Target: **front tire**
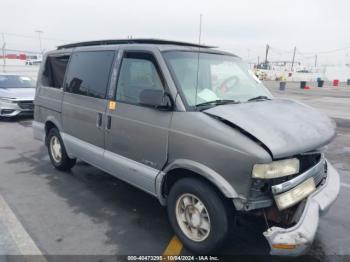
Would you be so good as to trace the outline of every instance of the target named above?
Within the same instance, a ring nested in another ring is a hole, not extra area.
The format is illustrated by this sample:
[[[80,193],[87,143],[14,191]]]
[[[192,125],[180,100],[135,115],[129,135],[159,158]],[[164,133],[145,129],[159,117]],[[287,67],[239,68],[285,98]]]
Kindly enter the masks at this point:
[[[170,190],[168,201],[167,209],[170,222],[175,233],[182,242],[186,248],[197,254],[211,254],[221,246],[227,237],[229,230],[229,219],[228,211],[225,207],[224,201],[213,187],[205,181],[193,178],[183,178],[176,182]]]
[[[66,151],[61,137],[57,128],[53,128],[49,130],[47,137],[47,144],[49,156],[52,164],[56,169],[63,171],[70,170],[75,164],[77,159],[73,159],[69,158]]]

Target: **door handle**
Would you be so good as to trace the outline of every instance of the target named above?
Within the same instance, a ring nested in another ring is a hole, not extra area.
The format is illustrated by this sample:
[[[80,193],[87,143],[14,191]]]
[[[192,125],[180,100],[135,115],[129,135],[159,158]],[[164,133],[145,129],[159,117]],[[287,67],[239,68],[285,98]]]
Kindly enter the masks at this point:
[[[96,124],[97,128],[100,128],[102,124],[102,113],[98,113],[97,115]]]
[[[111,128],[111,123],[112,119],[110,115],[107,116],[106,130],[110,130]]]

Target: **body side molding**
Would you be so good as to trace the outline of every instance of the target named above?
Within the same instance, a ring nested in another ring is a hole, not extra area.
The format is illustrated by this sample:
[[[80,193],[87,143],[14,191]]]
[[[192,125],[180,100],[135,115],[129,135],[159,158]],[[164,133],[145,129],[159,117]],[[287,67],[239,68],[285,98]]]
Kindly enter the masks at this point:
[[[71,158],[76,157],[116,177],[156,197],[155,181],[157,176],[161,171],[115,153],[109,151],[81,140],[68,134],[61,132],[61,135],[68,154]]]

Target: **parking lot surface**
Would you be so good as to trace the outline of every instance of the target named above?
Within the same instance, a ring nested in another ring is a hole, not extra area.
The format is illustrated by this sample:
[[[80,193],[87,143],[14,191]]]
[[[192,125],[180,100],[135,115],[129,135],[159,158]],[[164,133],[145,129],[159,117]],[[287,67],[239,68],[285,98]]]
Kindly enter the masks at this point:
[[[42,143],[33,139],[30,119],[0,120],[0,194],[27,234],[21,239],[16,240],[4,220],[4,214],[0,214],[0,254],[20,254],[18,243],[29,238],[42,254],[53,255],[163,255],[173,237],[173,233],[167,219],[166,210],[159,204],[157,199],[101,171],[82,162],[78,162],[71,172],[60,172],[54,169],[49,160],[46,149]],[[350,253],[350,225],[349,221],[350,213],[349,203],[350,191],[350,127],[348,118],[336,118],[338,126],[336,139],[327,148],[327,156],[340,173],[342,186],[339,197],[328,213],[321,220],[315,241],[307,257],[297,258],[292,261],[350,261]],[[268,245],[261,234],[266,228],[263,220],[250,217],[239,218],[236,222],[237,226],[225,245],[218,255],[229,260],[228,255],[268,255]],[[183,256],[191,253],[180,246],[177,252]],[[260,257],[268,262],[282,259],[267,257]],[[298,93],[289,95],[299,97]]]
[[[310,89],[300,89],[300,82],[287,82],[286,87],[284,91],[279,90],[279,81],[265,81],[264,83],[267,88],[272,92],[274,96],[281,98],[294,99],[307,104],[318,109],[327,115],[333,118],[338,119],[338,118],[348,120],[350,121],[350,113],[348,109],[350,102],[350,86],[342,84],[340,87],[326,86],[322,88],[316,87],[314,83],[309,83]],[[344,122],[340,121],[339,124],[344,124]]]

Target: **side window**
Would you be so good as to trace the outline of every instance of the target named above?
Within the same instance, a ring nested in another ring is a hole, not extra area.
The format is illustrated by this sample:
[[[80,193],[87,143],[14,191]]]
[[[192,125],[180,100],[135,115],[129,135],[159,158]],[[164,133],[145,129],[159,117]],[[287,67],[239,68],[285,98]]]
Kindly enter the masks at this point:
[[[117,88],[116,101],[122,101],[132,103],[139,103],[139,98],[140,94],[143,90],[147,89],[164,90],[164,83],[161,77],[160,72],[155,59],[153,55],[147,53],[135,52],[127,52],[124,56],[122,62],[118,80],[117,84]]]
[[[68,71],[66,81],[66,92],[94,97],[97,98],[105,98],[106,94],[109,77],[114,56],[114,51],[90,51],[86,52],[78,52],[73,54],[71,60]]]
[[[70,56],[68,55],[63,55],[61,56],[48,56],[46,59],[43,75],[42,80],[42,84],[45,86],[56,88],[61,88],[63,85],[64,78]],[[30,62],[33,64],[36,62]]]

